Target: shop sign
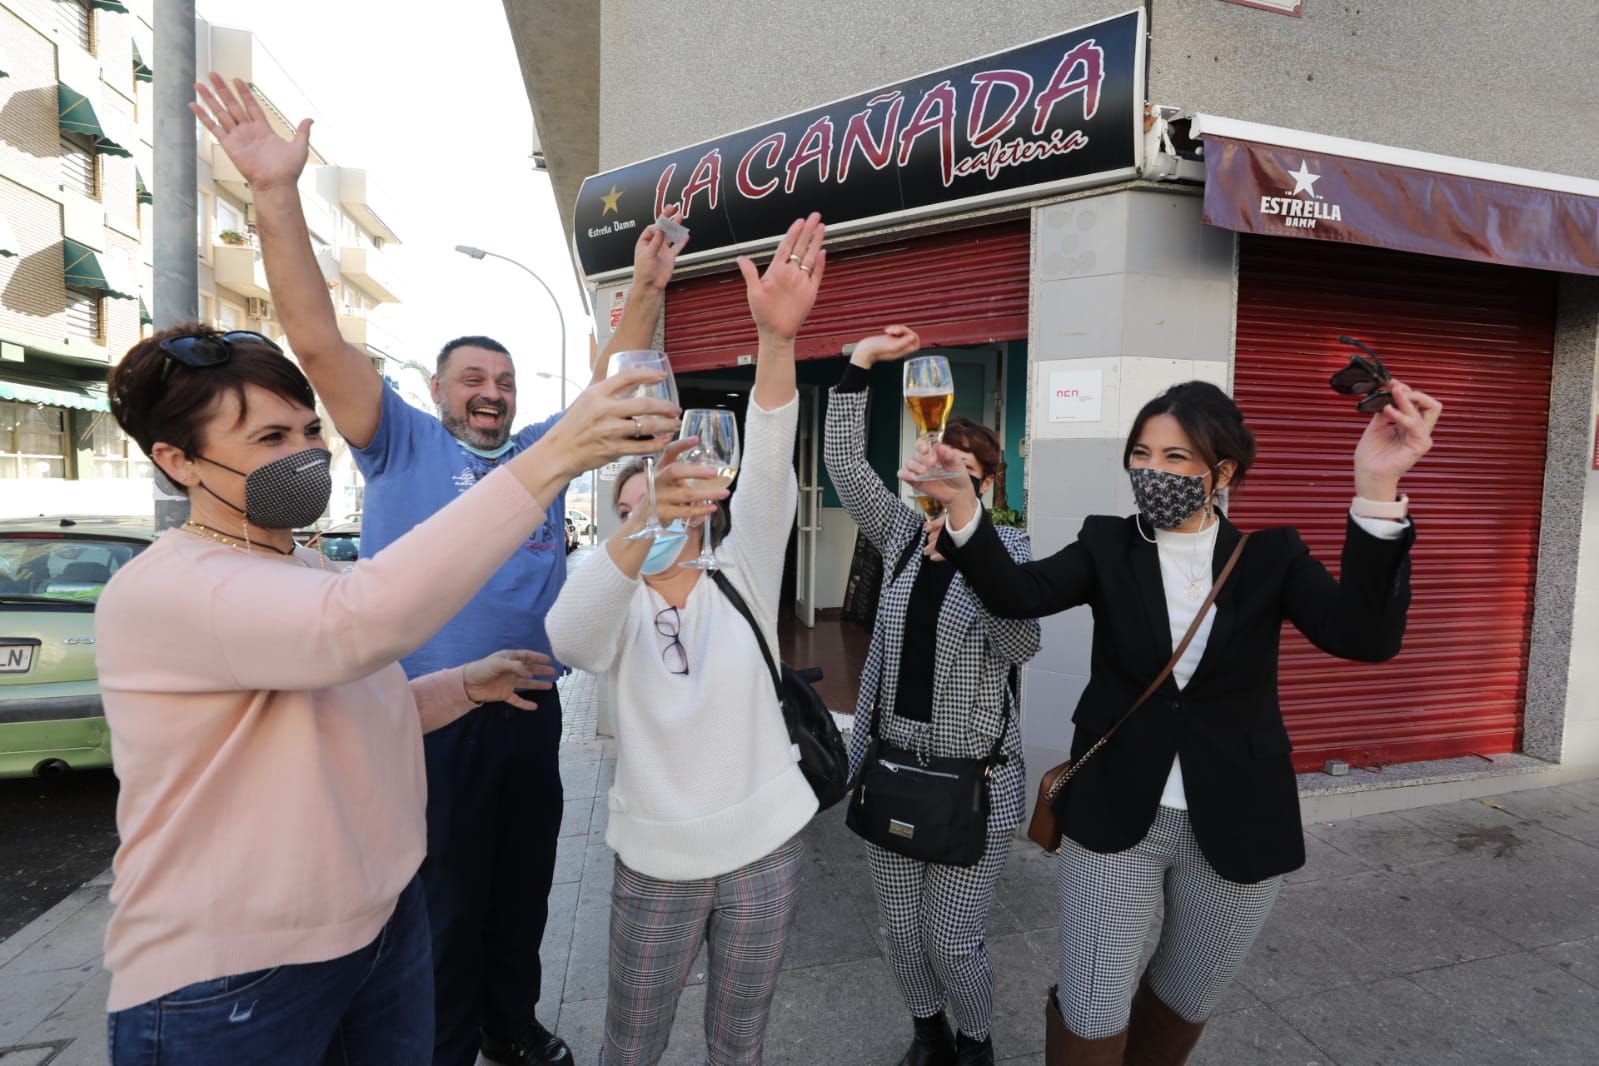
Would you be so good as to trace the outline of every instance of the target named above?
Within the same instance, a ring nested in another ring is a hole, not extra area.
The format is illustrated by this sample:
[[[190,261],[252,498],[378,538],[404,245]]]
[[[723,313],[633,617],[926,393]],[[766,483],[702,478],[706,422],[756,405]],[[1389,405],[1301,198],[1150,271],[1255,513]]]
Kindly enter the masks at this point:
[[[630,270],[633,246],[642,228],[675,204],[692,235],[681,264],[772,246],[795,218],[819,210],[833,233],[879,227],[899,220],[936,216],[1131,176],[1137,172],[1142,145],[1144,13],[1141,9],[1019,47],[898,83],[587,178],[580,189],[575,211],[575,246],[584,275],[595,281]]]
[[[1049,419],[1050,423],[1075,422],[1097,423],[1102,420],[1103,371],[1051,371],[1048,377],[1049,399]]]

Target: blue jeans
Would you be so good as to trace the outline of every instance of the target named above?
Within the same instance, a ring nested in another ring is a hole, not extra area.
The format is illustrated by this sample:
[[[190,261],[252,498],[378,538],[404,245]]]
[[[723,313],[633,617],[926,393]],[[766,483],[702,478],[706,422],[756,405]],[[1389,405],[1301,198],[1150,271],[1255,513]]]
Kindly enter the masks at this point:
[[[109,1058],[113,1066],[174,1066],[221,1063],[231,1066],[379,1066],[426,1066],[432,1059],[434,1016],[430,939],[421,880],[414,878],[398,899],[394,913],[375,941],[350,954],[324,962],[283,966],[196,983],[144,1004],[108,1015]]]

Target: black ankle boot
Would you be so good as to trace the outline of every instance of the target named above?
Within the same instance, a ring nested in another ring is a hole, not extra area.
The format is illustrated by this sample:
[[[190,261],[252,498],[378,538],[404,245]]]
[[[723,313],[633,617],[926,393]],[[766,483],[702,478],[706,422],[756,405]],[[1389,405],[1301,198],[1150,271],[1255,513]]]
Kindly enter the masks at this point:
[[[954,1037],[943,1012],[928,1018],[913,1018],[914,1026],[913,1041],[901,1061],[898,1066],[954,1066],[956,1051]]]
[[[956,1055],[954,1060],[955,1066],[994,1066],[995,1061],[991,1038],[986,1037],[981,1041],[977,1041],[963,1032],[958,1032],[955,1041]]]

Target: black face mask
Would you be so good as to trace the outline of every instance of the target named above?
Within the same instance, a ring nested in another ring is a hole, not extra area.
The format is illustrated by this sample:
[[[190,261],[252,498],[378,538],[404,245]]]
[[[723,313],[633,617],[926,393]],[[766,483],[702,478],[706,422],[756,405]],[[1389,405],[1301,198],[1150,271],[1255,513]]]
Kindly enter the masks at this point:
[[[983,491],[983,479],[976,476],[969,475],[973,490],[975,496],[981,498]]]
[[[216,493],[202,482],[199,487],[245,517],[247,521],[262,529],[285,530],[299,529],[315,522],[326,509],[331,496],[330,451],[318,448],[311,448],[268,463],[247,474],[203,456],[196,456],[206,462],[245,478],[245,503],[242,508]]]

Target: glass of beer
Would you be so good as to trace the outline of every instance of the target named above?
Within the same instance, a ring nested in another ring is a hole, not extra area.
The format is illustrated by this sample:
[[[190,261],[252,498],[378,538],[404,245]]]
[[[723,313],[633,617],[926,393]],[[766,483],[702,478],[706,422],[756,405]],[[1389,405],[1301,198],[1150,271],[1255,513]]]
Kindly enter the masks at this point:
[[[946,508],[943,502],[913,488],[913,501],[930,521],[942,517],[946,512]]]
[[[953,379],[948,361],[945,357],[935,355],[912,358],[904,364],[903,395],[919,433],[919,439],[933,446],[939,443],[954,402]],[[929,473],[927,480],[953,478],[962,475],[939,468]]]
[[[677,461],[714,468],[713,477],[694,480],[693,485],[712,491],[727,487],[737,475],[740,457],[740,447],[737,423],[733,411],[719,409],[691,409],[683,413],[681,438],[697,437],[698,443],[679,457]],[[716,559],[713,552],[711,515],[701,521],[701,548],[698,557],[678,564],[685,568],[713,571],[730,565]]]

